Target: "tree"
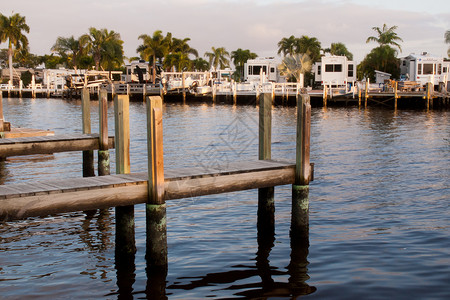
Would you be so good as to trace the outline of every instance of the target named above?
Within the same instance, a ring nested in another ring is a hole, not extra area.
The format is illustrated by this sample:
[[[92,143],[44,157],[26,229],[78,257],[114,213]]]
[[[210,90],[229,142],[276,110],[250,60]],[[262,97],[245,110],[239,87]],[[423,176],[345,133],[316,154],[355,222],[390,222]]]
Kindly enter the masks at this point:
[[[302,77],[306,72],[310,72],[312,67],[312,61],[308,54],[304,53],[305,54],[298,54],[286,56],[279,67],[280,73],[285,76],[290,80],[294,79],[296,82],[300,82]]]
[[[368,43],[372,41],[376,42],[381,46],[389,46],[391,45],[397,47],[400,51],[401,53],[401,46],[396,42],[399,41],[403,42],[403,40],[399,37],[395,31],[398,27],[397,26],[393,26],[388,28],[386,24],[383,24],[383,26],[381,29],[378,27],[373,27],[372,29],[377,32],[377,36],[371,36],[367,38],[366,43]]]
[[[120,34],[113,31],[109,31],[106,29],[101,29],[99,30],[93,27],[89,28],[89,34],[85,34],[80,37],[80,42],[83,47],[85,47],[86,51],[92,55],[96,70],[99,70],[101,65],[107,69],[112,68],[116,68],[122,64],[123,64],[123,42],[120,37]]]
[[[394,79],[399,77],[399,60],[396,58],[397,54],[397,50],[390,45],[395,46],[401,52],[401,47],[396,41],[403,41],[395,32],[397,26],[388,27],[385,23],[382,28],[374,27],[372,29],[377,32],[378,36],[371,36],[367,38],[366,43],[373,41],[377,42],[379,46],[373,49],[363,60],[358,67],[358,79],[366,78],[375,79],[375,70],[390,73]]]
[[[76,69],[80,67],[80,60],[84,53],[82,45],[79,39],[76,39],[72,36],[67,38],[63,37],[58,37],[55,43],[51,49],[51,51],[58,53],[66,63],[66,67],[72,68]]]
[[[230,55],[223,46],[218,48],[213,47],[211,48],[212,52],[205,52],[205,57],[207,57],[209,61],[209,63],[216,71],[220,66],[220,69],[225,69],[223,68],[229,67],[229,59],[228,59]]]
[[[399,78],[399,60],[396,56],[398,51],[387,45],[374,48],[364,59],[358,66],[357,75],[358,73],[358,79],[369,78],[373,81],[375,80],[375,70],[377,70],[391,74],[393,78]]]
[[[207,71],[210,69],[210,65],[209,62],[202,58],[197,58],[193,60],[193,67],[194,71]]]
[[[278,54],[283,54],[283,56],[292,55],[293,55],[298,52],[295,51],[297,51],[298,39],[292,35],[288,38],[283,38],[279,41],[277,45],[278,47]]]
[[[308,55],[311,59],[313,63],[319,61],[320,61],[321,56],[320,52],[321,48],[321,44],[316,37],[309,37],[305,35],[301,36],[297,41],[296,49],[295,53],[304,54],[308,54]]]
[[[167,41],[162,34],[162,30],[156,30],[152,36],[145,34],[140,35],[139,37],[142,41],[142,45],[138,46],[137,51],[143,59],[149,61],[152,65],[152,73],[153,83],[155,82],[156,76],[156,61],[158,60],[161,62],[162,59],[166,54],[168,50],[168,45]]]
[[[240,48],[236,50],[231,52],[231,58],[236,68],[237,76],[236,76],[239,81],[244,77],[244,64],[250,59],[255,59],[257,56],[257,54],[252,52],[248,49],[244,50]]]
[[[448,44],[450,44],[450,30],[447,30],[444,35],[445,41]],[[450,46],[447,52],[447,53],[450,58]]]
[[[344,43],[332,43],[330,48],[324,49],[324,52],[327,52],[331,54],[331,55],[342,56],[346,56],[348,60],[352,61],[353,59],[353,55],[347,48]]]
[[[29,33],[30,28],[26,23],[25,17],[22,16],[16,13],[11,16],[7,17],[0,13],[0,43],[8,41],[8,55],[9,59],[10,79],[13,84],[13,73],[12,58],[14,53],[13,50],[13,46],[15,49],[28,48],[28,41],[27,37],[22,33],[24,32]]]

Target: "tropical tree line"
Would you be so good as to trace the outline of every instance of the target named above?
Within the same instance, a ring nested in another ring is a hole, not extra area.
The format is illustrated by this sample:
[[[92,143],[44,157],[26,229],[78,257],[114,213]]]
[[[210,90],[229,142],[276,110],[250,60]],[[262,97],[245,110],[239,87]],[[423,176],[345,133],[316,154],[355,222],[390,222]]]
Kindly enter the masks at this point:
[[[10,69],[10,78],[13,78],[13,66],[35,67],[43,62],[47,68],[55,68],[61,66],[68,68],[83,69],[94,68],[98,70],[119,70],[123,68],[125,59],[122,40],[119,33],[105,29],[89,28],[88,33],[84,34],[77,38],[73,36],[67,37],[58,37],[51,49],[51,55],[37,56],[30,53],[26,35],[30,30],[24,17],[17,13],[7,17],[0,13],[0,42],[8,45],[8,49],[0,49],[0,67]],[[223,69],[229,67],[231,61],[235,67],[234,79],[240,81],[244,78],[244,63],[259,56],[248,49],[238,49],[230,53],[223,47],[212,47],[210,51],[205,52],[203,57],[199,57],[198,51],[189,45],[190,38],[176,38],[169,32],[164,35],[161,30],[156,30],[152,35],[142,34],[137,38],[142,42],[135,51],[140,57],[132,57],[127,60],[142,59],[148,61],[152,66],[152,72],[156,72],[157,65],[168,71],[202,71]],[[342,42],[332,43],[329,48],[322,48],[321,42],[317,38],[304,35],[298,37],[292,36],[282,38],[278,43],[278,53],[283,59],[279,69],[292,81],[299,81],[303,75],[308,83],[312,77],[311,68],[314,63],[319,61],[325,53],[346,56],[349,60],[353,60],[353,56]],[[396,33],[397,26],[388,27],[385,23],[382,27],[372,27],[376,35],[368,37],[366,43],[374,42],[379,45],[372,49],[358,66],[358,78],[374,78],[374,71],[378,70],[392,74],[394,78],[398,77],[399,61],[396,56],[402,51],[399,43],[403,41]],[[444,33],[445,42],[450,44],[450,29]],[[448,53],[450,57],[450,47]]]

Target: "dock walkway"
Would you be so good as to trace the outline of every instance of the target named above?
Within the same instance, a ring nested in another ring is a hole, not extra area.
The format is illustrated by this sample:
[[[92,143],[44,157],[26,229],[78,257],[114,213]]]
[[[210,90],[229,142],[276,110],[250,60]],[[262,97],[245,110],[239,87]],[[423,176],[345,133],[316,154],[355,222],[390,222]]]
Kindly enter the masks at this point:
[[[0,221],[5,221],[82,210],[89,210],[146,203],[148,199],[148,172],[139,173],[123,174],[93,177],[61,179],[57,180],[5,185],[0,185]],[[225,165],[208,168],[195,167],[164,170],[164,199],[169,200],[206,195],[216,194],[256,188],[262,188],[280,185],[293,184],[295,179],[295,162],[267,160],[257,160],[259,161],[236,162]]]

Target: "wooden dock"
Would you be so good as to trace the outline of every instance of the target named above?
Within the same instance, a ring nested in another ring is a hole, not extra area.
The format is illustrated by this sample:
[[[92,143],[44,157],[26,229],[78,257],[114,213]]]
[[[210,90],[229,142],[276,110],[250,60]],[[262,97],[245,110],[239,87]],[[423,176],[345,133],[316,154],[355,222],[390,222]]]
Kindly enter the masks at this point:
[[[164,170],[163,141],[163,122],[162,98],[158,96],[146,97],[147,127],[148,169],[145,173],[130,174],[130,154],[129,95],[116,95],[114,99],[115,135],[113,140],[107,136],[107,91],[100,91],[99,129],[100,135],[90,134],[89,92],[85,89],[82,94],[83,135],[69,135],[63,138],[53,137],[6,139],[0,143],[0,155],[6,156],[56,152],[61,151],[83,151],[83,178],[77,178],[4,185],[0,187],[0,221],[9,221],[31,217],[45,216],[59,213],[90,210],[115,207],[116,225],[116,255],[132,255],[136,252],[135,237],[134,204],[145,203],[146,213],[146,255],[148,266],[167,267],[167,235],[166,200],[223,193],[251,189],[258,189],[258,236],[274,235],[275,209],[274,186],[292,184],[292,219],[291,234],[307,237],[309,228],[309,183],[313,178],[313,167],[309,160],[309,151],[311,107],[308,94],[297,94],[297,114],[296,157],[294,162],[271,160],[271,134],[273,94],[265,93],[258,96],[259,108],[259,161],[237,162],[209,168],[188,168]],[[109,149],[113,143],[116,150],[116,175],[109,175]],[[99,177],[95,177],[92,149],[99,149],[98,170]]]
[[[148,198],[148,172],[142,173],[121,174],[95,177],[76,178],[5,185],[0,186],[0,221],[6,221],[83,210],[88,210],[146,203]],[[291,162],[267,160],[267,161],[236,162],[220,167],[206,169],[200,167],[165,170],[164,192],[164,199],[168,200],[230,192],[249,189],[269,187],[278,185],[293,184],[295,175],[295,163]]]

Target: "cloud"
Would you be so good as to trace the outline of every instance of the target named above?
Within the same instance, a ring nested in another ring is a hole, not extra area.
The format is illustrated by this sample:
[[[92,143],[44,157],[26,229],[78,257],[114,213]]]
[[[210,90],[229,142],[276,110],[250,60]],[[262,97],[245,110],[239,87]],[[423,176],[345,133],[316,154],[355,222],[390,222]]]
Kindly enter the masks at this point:
[[[365,44],[367,37],[374,34],[372,27],[376,26],[380,27],[385,23],[389,26],[398,25],[398,35],[404,39],[402,46],[406,56],[410,51],[417,52],[426,51],[440,55],[445,55],[448,48],[444,43],[443,33],[450,28],[450,12],[445,3],[441,5],[438,13],[436,8],[428,12],[421,12],[411,4],[402,6],[385,4],[393,1],[372,2],[366,1],[310,1],[291,1],[209,0],[197,0],[183,1],[179,0],[153,1],[138,0],[131,2],[115,0],[82,0],[66,2],[51,0],[32,1],[16,0],[2,3],[3,14],[13,11],[25,16],[31,30],[28,36],[32,53],[47,54],[59,35],[66,37],[73,35],[77,37],[87,32],[89,27],[106,28],[120,33],[123,40],[126,56],[135,56],[139,43],[138,36],[144,33],[151,34],[158,29],[168,32],[179,38],[191,37],[190,45],[198,50],[201,55],[212,47],[224,47],[230,52],[238,48],[249,49],[261,56],[274,56],[277,52],[277,44],[283,37],[307,35],[318,38],[324,48],[329,47],[332,42],[343,42],[354,55],[359,62],[376,44]],[[408,3],[402,0],[402,4]]]

